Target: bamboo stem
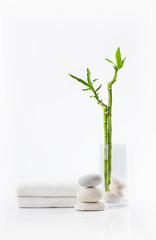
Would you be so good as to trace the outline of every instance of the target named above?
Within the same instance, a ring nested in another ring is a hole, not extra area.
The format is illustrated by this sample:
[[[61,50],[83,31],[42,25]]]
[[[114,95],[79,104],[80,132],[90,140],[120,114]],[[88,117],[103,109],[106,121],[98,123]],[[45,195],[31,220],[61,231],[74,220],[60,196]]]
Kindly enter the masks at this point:
[[[109,191],[109,185],[108,181],[109,177],[108,172],[108,107],[104,106],[106,107],[103,106],[104,119],[103,117],[104,123],[103,121],[104,125],[104,175],[105,187],[105,191]]]
[[[109,186],[111,182],[112,166],[112,83],[108,83],[108,106],[109,110],[108,121],[108,184]]]
[[[115,82],[117,77],[118,68],[115,68],[115,71],[114,76],[112,81],[108,83],[108,108],[109,112],[108,119],[108,184],[109,186],[111,182],[112,168],[112,86]]]

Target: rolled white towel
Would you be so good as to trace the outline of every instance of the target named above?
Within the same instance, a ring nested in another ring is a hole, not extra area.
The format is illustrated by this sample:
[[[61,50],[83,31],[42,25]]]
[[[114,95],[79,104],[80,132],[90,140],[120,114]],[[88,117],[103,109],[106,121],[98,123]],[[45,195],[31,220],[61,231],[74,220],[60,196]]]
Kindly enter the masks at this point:
[[[16,200],[17,206],[21,208],[73,208],[76,201],[76,198],[74,197],[17,197]]]
[[[38,197],[44,197],[48,196],[49,197],[76,197],[77,192],[80,190],[80,186],[77,184],[77,180],[69,179],[23,179],[22,180],[18,180],[16,183],[15,190],[15,195],[18,197],[33,197],[31,196]]]

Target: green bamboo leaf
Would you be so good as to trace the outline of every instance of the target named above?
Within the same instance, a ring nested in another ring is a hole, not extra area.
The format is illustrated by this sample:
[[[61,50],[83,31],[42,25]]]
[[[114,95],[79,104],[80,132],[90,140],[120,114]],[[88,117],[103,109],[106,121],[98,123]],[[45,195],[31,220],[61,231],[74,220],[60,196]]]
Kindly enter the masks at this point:
[[[102,87],[102,83],[96,90],[96,92]]]
[[[79,78],[78,78],[75,76],[71,74],[68,74],[73,78],[77,80],[77,81],[82,83],[83,84],[88,87],[90,87],[90,85],[83,80]]]
[[[117,66],[113,66],[113,67],[117,72],[118,68]]]
[[[113,62],[110,60],[106,58],[105,57],[106,62],[107,60],[108,62],[113,64],[114,65],[115,65],[114,62]]]
[[[91,78],[90,80],[91,73],[89,69],[87,67],[87,80],[90,85],[92,85]]]
[[[121,64],[121,54],[119,46],[117,50],[116,49],[116,54],[115,55],[117,67],[119,68]]]
[[[82,89],[82,91],[87,91],[91,89],[89,88],[85,89]]]
[[[100,79],[94,79],[93,82],[97,81],[98,80]]]
[[[91,97],[90,95],[90,98],[94,97],[95,99],[96,97],[92,95]]]
[[[126,56],[121,62],[120,68],[122,68],[124,64],[124,62],[126,58]]]

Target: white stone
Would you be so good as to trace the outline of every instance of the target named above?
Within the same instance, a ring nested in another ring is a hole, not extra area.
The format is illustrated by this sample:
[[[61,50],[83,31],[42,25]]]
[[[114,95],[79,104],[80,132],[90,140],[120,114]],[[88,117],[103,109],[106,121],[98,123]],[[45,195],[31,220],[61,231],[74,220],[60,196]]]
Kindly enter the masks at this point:
[[[104,200],[107,202],[116,202],[120,201],[121,198],[120,198],[115,195],[110,191],[108,191],[104,193]]]
[[[126,186],[126,182],[123,180],[117,177],[113,176],[112,178],[112,182],[117,185],[117,186],[121,188],[125,188]]]
[[[105,210],[106,206],[104,202],[90,203],[86,203],[76,202],[74,206],[74,209],[80,211],[101,211]]]
[[[101,174],[87,174],[89,175],[85,175],[79,178],[78,181],[79,185],[83,187],[93,187],[98,185],[102,183],[103,179]]]
[[[109,186],[110,191],[115,195],[120,198],[124,197],[124,193],[123,189],[122,189],[112,182]]]
[[[94,187],[89,187],[91,188],[84,188],[79,191],[76,196],[77,196],[77,201],[84,202],[98,202],[102,200],[104,196],[104,192],[103,189],[98,188]]]

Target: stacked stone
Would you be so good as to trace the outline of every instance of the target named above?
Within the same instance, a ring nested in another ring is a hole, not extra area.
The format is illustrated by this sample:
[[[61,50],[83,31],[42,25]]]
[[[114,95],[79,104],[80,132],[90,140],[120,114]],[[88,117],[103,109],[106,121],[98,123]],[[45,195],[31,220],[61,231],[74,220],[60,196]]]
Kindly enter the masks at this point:
[[[104,196],[104,200],[108,202],[116,202],[122,200],[125,194],[123,193],[125,193],[126,183],[122,180],[116,177],[112,177],[112,181],[110,185],[109,186],[109,190],[111,191],[105,192]]]
[[[105,210],[105,204],[103,200],[104,196],[104,192],[102,189],[95,187],[102,183],[102,176],[99,174],[89,174],[79,178],[78,183],[81,187],[83,187],[77,194],[77,201],[74,206],[75,210],[84,211],[101,211]]]

